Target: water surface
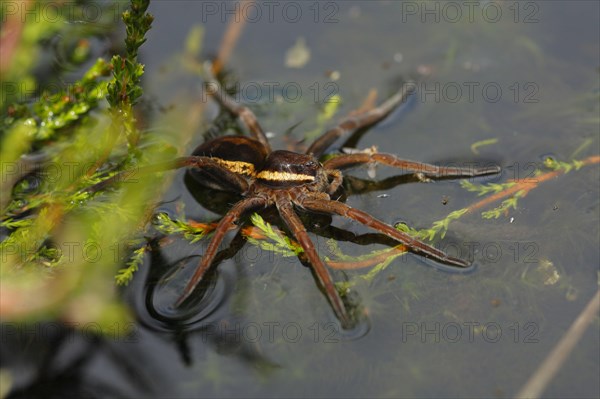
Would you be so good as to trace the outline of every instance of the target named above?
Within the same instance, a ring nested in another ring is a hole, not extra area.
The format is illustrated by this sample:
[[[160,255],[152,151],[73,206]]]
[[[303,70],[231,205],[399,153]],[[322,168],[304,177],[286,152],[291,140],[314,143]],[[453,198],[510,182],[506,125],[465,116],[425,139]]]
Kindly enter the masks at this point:
[[[598,176],[598,165],[585,167],[539,185],[498,219],[482,219],[481,210],[452,223],[442,245],[459,249],[461,257],[474,257],[475,270],[465,274],[449,273],[414,255],[400,256],[368,284],[359,277],[368,271],[333,271],[335,280],[355,282],[353,295],[366,316],[356,330],[344,333],[310,272],[295,258],[282,257],[244,243],[219,265],[205,297],[196,299],[187,315],[176,314],[168,305],[206,246],[206,242],[191,245],[181,239],[151,257],[125,294],[135,312],[137,323],[132,342],[113,343],[82,370],[83,379],[97,380],[111,364],[110,385],[130,394],[163,397],[365,397],[510,397],[516,394],[564,334],[598,288]],[[226,68],[239,81],[243,98],[273,135],[274,146],[283,148],[317,127],[316,115],[333,92],[342,97],[338,117],[359,106],[371,89],[376,89],[380,101],[392,94],[403,80],[418,79],[418,92],[405,107],[365,135],[357,147],[377,146],[380,150],[427,162],[496,162],[504,168],[502,176],[474,181],[499,183],[529,177],[548,155],[565,162],[599,154],[598,97],[599,89],[598,2],[474,2],[472,10],[458,2],[343,2],[292,2],[293,7],[273,2],[272,16],[263,2],[247,13],[250,18]],[[203,58],[217,54],[231,2],[154,2],[150,8],[156,19],[141,54],[146,66],[145,84],[150,123],[160,129],[201,97],[201,79],[178,65],[188,32],[197,24],[204,26]],[[477,202],[478,196],[461,188],[458,180],[430,183],[410,183],[349,198],[348,203],[392,224],[401,221],[417,228],[427,228],[453,211]],[[597,318],[545,392],[546,397],[599,397],[598,322]],[[161,209],[173,213],[177,204],[185,204],[185,214],[197,220],[215,220],[219,214],[203,207],[193,198],[198,192],[179,171]],[[310,51],[310,60],[301,68],[287,68],[284,55],[302,37]],[[384,246],[339,242],[344,254],[360,256]],[[189,150],[200,141],[217,109],[208,105],[206,120],[190,139]],[[361,235],[369,231],[349,221],[333,218],[333,225]],[[312,236],[325,257],[328,239]],[[381,166],[376,179],[391,177],[394,172]],[[298,123],[289,140],[283,132]],[[472,151],[473,143],[495,140]],[[364,169],[351,174],[368,180]],[[301,96],[283,90],[300,87]],[[173,278],[164,287],[165,274]],[[116,367],[122,357],[128,361]]]

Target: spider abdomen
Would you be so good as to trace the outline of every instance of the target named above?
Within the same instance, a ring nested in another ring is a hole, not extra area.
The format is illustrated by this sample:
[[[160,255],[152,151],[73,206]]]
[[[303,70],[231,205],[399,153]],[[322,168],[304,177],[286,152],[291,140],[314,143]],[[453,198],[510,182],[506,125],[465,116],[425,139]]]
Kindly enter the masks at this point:
[[[191,155],[211,157],[214,160],[221,166],[236,174],[240,175],[248,179],[254,177],[256,171],[262,168],[268,153],[262,144],[257,140],[248,137],[240,136],[223,136],[206,142],[198,146]],[[217,168],[206,167],[201,169],[191,169],[190,173],[198,182],[205,186],[210,188],[228,191],[236,191],[235,187],[229,187],[228,181],[224,181],[220,172]]]
[[[208,156],[214,158],[225,167],[235,173],[251,176],[254,175],[255,171],[261,167],[268,155],[266,150],[262,144],[256,140],[248,137],[240,136],[224,136],[206,142],[198,146],[191,155]]]

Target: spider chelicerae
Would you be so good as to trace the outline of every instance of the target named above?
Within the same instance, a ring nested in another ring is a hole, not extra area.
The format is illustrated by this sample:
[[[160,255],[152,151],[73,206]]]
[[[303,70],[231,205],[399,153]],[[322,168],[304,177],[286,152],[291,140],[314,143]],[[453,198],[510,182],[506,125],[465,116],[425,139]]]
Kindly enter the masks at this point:
[[[237,193],[243,198],[235,203],[219,221],[202,259],[175,304],[179,306],[188,298],[206,275],[227,232],[240,227],[236,223],[248,212],[275,207],[283,221],[302,248],[337,317],[345,329],[351,327],[353,322],[327,268],[319,256],[301,220],[296,212],[296,208],[307,211],[345,217],[371,228],[401,243],[413,252],[449,265],[459,267],[469,267],[469,262],[451,256],[403,232],[363,211],[354,208],[332,197],[341,188],[343,181],[342,170],[362,165],[382,164],[414,174],[421,180],[455,177],[472,177],[498,173],[501,169],[496,166],[476,168],[446,167],[401,159],[391,154],[380,153],[374,150],[337,155],[321,163],[319,159],[336,140],[343,136],[378,123],[408,98],[415,86],[406,84],[395,94],[379,106],[344,119],[336,126],[325,132],[312,143],[304,153],[281,150],[272,150],[265,133],[251,109],[237,103],[226,94],[217,80],[207,72],[206,86],[209,93],[223,108],[241,121],[252,137],[232,135],[215,138],[198,146],[190,156],[180,157],[169,163],[145,168],[147,172],[188,167],[196,181],[207,188]]]

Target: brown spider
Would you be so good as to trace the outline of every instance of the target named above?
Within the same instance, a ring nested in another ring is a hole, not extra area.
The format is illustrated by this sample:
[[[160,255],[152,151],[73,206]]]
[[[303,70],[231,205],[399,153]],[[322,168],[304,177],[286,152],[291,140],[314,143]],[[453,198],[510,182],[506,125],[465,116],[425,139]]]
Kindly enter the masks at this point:
[[[299,217],[295,211],[295,207],[313,212],[338,215],[351,219],[380,232],[403,244],[413,252],[453,266],[462,267],[470,266],[468,262],[451,256],[385,223],[366,213],[331,198],[343,181],[341,170],[365,164],[382,164],[413,173],[420,179],[451,177],[470,177],[498,173],[499,167],[472,168],[444,167],[400,159],[393,155],[373,151],[338,155],[320,164],[318,159],[337,139],[346,134],[375,124],[383,119],[410,95],[414,86],[405,84],[402,89],[378,107],[354,116],[348,117],[335,127],[327,131],[313,142],[304,154],[280,150],[272,151],[264,132],[252,111],[246,107],[238,104],[225,93],[216,79],[211,77],[206,80],[209,92],[227,111],[241,120],[252,136],[223,136],[206,142],[197,147],[191,156],[177,158],[174,162],[145,168],[147,172],[171,168],[190,167],[193,177],[205,187],[242,194],[243,199],[234,204],[218,223],[202,259],[174,306],[179,306],[190,296],[206,274],[227,232],[238,227],[235,223],[247,212],[274,206],[285,223],[302,248],[343,327],[348,329],[353,323],[325,265],[320,258]]]

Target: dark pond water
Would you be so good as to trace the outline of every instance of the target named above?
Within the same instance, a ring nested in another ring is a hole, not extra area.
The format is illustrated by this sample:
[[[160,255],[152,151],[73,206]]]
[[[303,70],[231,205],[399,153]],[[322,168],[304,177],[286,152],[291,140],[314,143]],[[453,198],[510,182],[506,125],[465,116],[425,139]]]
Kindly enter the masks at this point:
[[[126,294],[138,321],[131,342],[99,343],[71,335],[69,345],[86,356],[64,355],[67,363],[74,358],[87,360],[70,376],[95,394],[109,386],[121,395],[165,397],[513,397],[532,375],[598,289],[599,241],[599,167],[593,164],[542,183],[498,219],[483,219],[480,213],[500,205],[500,201],[451,223],[442,244],[474,259],[475,269],[465,274],[447,272],[414,255],[400,256],[369,282],[360,277],[369,271],[333,271],[336,281],[352,281],[355,299],[366,316],[355,330],[344,332],[308,269],[293,257],[282,257],[246,244],[220,264],[206,295],[188,307],[187,313],[174,315],[168,306],[206,247],[206,241],[192,245],[175,237],[172,245],[152,255]],[[599,3],[590,1],[456,2],[261,2],[244,13],[249,19],[226,67],[240,84],[241,96],[274,136],[273,145],[282,149],[292,141],[283,132],[301,121],[291,134],[297,139],[319,127],[316,116],[331,93],[342,97],[338,117],[359,106],[372,88],[381,101],[407,79],[419,79],[418,91],[406,106],[361,138],[359,149],[377,145],[380,150],[427,162],[496,162],[504,168],[501,176],[474,181],[500,183],[529,177],[548,155],[565,162],[599,154]],[[181,55],[191,29],[200,23],[204,28],[202,57],[217,54],[233,3],[162,1],[151,5],[155,21],[143,50],[149,127],[174,131],[190,130],[188,116],[201,97],[201,79],[184,66]],[[347,202],[389,223],[403,222],[421,229],[481,199],[454,180],[431,183],[408,183],[351,197]],[[597,317],[544,393],[548,397],[599,397],[599,325]],[[203,193],[179,171],[161,209],[174,214],[184,204],[186,217],[207,222],[218,217],[195,200]],[[310,51],[310,59],[300,68],[286,68],[286,53],[301,37]],[[343,254],[360,257],[384,245],[338,242]],[[210,105],[205,113],[205,122],[193,127],[187,149],[199,144],[216,109]],[[333,218],[333,225],[361,235],[369,231],[349,221]],[[394,176],[394,172],[380,166],[376,179]],[[327,238],[312,236],[322,250],[328,246]],[[368,180],[364,169],[350,174]],[[494,139],[472,150],[472,144]]]

